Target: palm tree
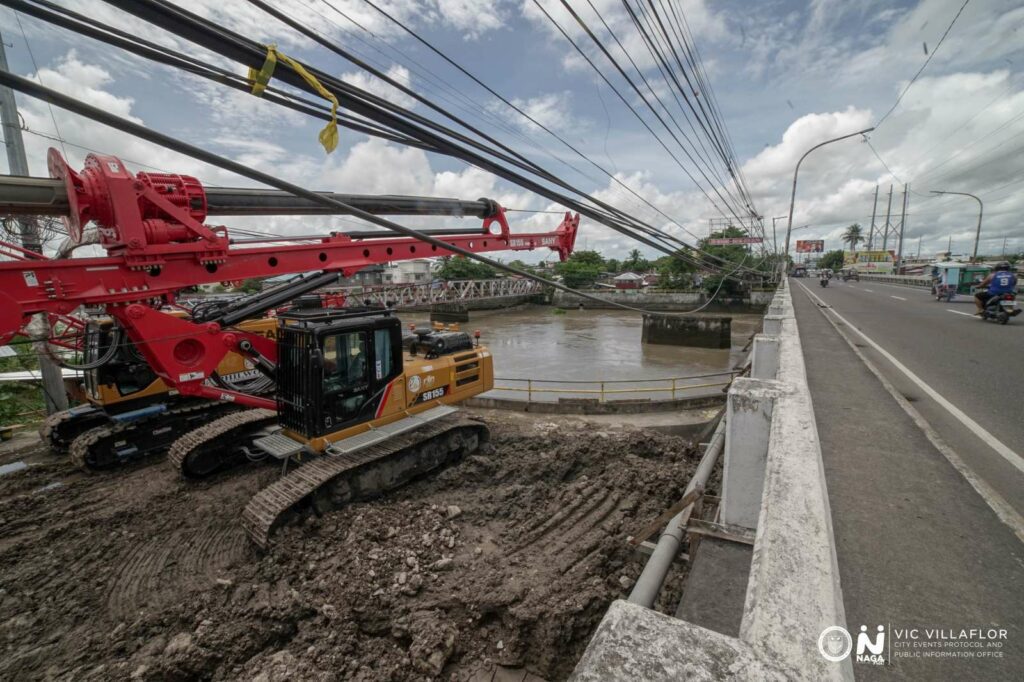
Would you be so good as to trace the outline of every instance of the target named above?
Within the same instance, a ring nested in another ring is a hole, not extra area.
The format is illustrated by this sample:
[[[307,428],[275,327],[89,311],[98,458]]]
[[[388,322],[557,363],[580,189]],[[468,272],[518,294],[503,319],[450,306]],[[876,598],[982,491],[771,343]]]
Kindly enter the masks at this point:
[[[857,244],[864,241],[864,237],[862,233],[862,229],[860,225],[855,223],[848,227],[842,237],[842,241],[849,244],[851,252],[856,252]]]
[[[625,270],[633,270],[638,269],[642,257],[640,252],[638,249],[634,249],[629,252],[629,257],[621,264]]]

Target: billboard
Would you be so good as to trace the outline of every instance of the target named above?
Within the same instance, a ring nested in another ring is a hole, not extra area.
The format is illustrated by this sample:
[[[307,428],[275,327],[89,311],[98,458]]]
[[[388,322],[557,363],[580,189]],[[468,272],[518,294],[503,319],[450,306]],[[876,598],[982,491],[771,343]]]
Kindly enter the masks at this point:
[[[824,251],[824,240],[796,240],[796,253],[820,253]]]
[[[861,251],[856,253],[856,260],[853,266],[858,272],[880,274],[892,274],[894,271],[895,256],[892,251]]]
[[[707,240],[707,245],[734,245],[757,244],[761,244],[764,240],[759,237],[730,237],[728,238],[711,238]]]

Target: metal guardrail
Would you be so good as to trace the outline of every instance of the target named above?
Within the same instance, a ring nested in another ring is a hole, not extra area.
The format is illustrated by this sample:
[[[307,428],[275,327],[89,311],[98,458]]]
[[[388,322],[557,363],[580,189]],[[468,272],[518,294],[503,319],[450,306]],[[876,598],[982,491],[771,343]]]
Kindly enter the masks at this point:
[[[534,402],[534,394],[547,395],[557,395],[561,397],[584,397],[597,396],[600,402],[607,402],[607,396],[638,394],[664,399],[674,399],[687,396],[687,392],[695,389],[718,388],[729,385],[733,377],[741,373],[741,370],[727,370],[706,374],[685,376],[644,379],[602,380],[568,380],[520,378],[495,378],[496,385],[491,391],[508,391],[518,393],[526,393],[528,402]],[[690,382],[714,377],[729,377],[726,381],[691,383]],[[519,382],[519,386],[497,385],[498,382]],[[654,384],[660,384],[655,386],[637,386],[637,384]],[[662,394],[656,397],[648,394]],[[619,388],[624,385],[631,387]]]
[[[931,288],[934,279],[929,276],[890,275],[860,274],[861,278],[868,281],[922,288]],[[1024,283],[1019,283],[1017,289],[1018,293],[1024,292]]]

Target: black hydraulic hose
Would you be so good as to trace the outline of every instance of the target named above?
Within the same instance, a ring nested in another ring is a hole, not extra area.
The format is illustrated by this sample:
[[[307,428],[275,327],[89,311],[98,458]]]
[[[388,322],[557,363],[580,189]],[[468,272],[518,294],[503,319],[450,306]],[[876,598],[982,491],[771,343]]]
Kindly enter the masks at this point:
[[[655,313],[650,311],[607,300],[566,286],[443,241],[383,218],[226,158],[115,115],[22,77],[0,70],[0,84],[82,116],[174,151],[247,178],[326,206],[347,211],[363,220],[465,257],[586,299],[641,313]]]

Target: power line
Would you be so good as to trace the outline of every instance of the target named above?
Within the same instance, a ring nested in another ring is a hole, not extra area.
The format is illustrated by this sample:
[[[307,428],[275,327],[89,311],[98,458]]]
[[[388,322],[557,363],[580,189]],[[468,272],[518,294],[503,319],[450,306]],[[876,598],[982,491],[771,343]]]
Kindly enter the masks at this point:
[[[370,0],[364,0],[364,2],[401,28],[411,36],[479,86],[533,124],[540,128],[574,152],[578,156],[599,170],[618,186],[624,189],[660,215],[685,231],[696,239],[698,237],[677,221],[666,214],[659,208],[638,193],[554,131],[492,88],[449,56],[427,41],[405,24]]]
[[[401,107],[346,83],[315,68],[307,68],[338,97],[343,109],[366,119],[349,117],[343,124],[361,131],[458,158],[520,185],[662,252],[709,269],[722,269],[721,265],[698,261],[690,254],[700,252],[681,241],[631,217],[554,177],[531,162],[505,155]],[[9,0],[33,16],[117,46],[142,56],[247,92],[250,85],[238,75],[219,71],[197,59],[182,57],[179,51],[172,52],[89,19],[40,0],[36,4],[48,7],[70,19],[58,18],[51,12],[18,0]],[[252,67],[262,65],[265,48],[170,4],[151,0],[147,2],[113,3],[147,20],[222,56]],[[288,93],[267,88],[271,101],[322,118],[326,116],[322,106],[314,108]],[[578,194],[599,208],[582,204],[502,165],[508,163]],[[313,88],[290,70],[278,70],[277,80],[307,91]],[[683,246],[669,249],[658,242],[670,240]],[[703,258],[724,262],[715,256],[704,253]],[[86,30],[83,23],[93,27]]]
[[[334,199],[181,141],[77,100],[7,72],[0,72],[0,83],[28,95],[42,99],[81,116],[175,151],[257,182],[334,209],[341,209],[355,216],[384,228],[486,264],[497,269],[513,273],[589,300],[608,303],[597,296],[582,292],[462,248]],[[652,312],[614,302],[616,307],[643,313]],[[736,274],[748,258],[749,253],[729,275]]]
[[[678,158],[622,94],[587,55],[577,43],[537,0],[533,0],[534,3],[563,36],[606,83],[676,163],[687,176],[724,217],[728,217],[726,214]],[[566,5],[568,11],[573,15],[595,43],[624,78],[674,139],[676,137],[662,117],[657,113],[643,94],[599,41],[571,8]],[[715,187],[712,188],[736,219],[742,222],[735,210]],[[693,161],[688,151],[675,139],[688,157]],[[705,174],[705,180],[709,181]]]
[[[903,98],[919,77],[931,61],[948,34],[970,0],[965,0],[944,32],[939,40],[928,55],[923,64],[897,98],[892,106],[873,127],[877,130],[888,117],[897,107]]]

